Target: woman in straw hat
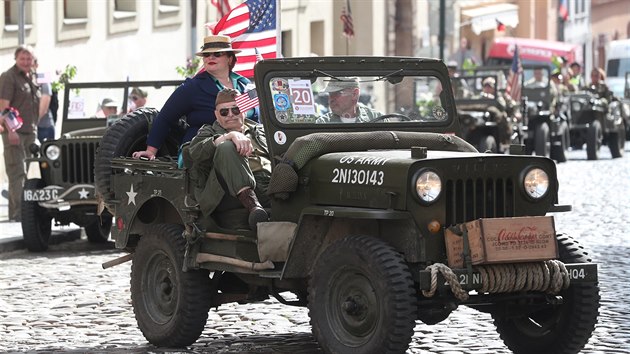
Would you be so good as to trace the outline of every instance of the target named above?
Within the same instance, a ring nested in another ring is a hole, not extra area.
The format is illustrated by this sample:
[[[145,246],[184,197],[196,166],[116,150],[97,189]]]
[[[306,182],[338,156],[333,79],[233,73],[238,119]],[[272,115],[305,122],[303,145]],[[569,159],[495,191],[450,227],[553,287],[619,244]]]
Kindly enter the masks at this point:
[[[233,49],[230,37],[221,35],[213,35],[204,37],[204,44],[196,55],[203,58],[203,70],[193,77],[186,79],[184,83],[176,89],[166,102],[154,121],[147,138],[147,150],[134,152],[132,156],[136,158],[144,157],[152,160],[170,132],[171,127],[175,125],[181,116],[185,116],[188,127],[181,143],[189,142],[196,134],[200,127],[206,124],[211,124],[216,120],[215,111],[215,103],[218,92],[227,88],[234,89],[243,93],[250,80],[232,71],[237,61],[236,54],[241,51]]]

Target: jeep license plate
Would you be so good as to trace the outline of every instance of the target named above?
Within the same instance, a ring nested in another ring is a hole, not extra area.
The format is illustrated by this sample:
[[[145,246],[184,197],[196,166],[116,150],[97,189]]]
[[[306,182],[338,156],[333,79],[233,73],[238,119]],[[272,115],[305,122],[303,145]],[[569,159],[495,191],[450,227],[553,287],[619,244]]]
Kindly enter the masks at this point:
[[[46,189],[24,190],[23,193],[23,201],[47,201],[54,200],[58,199],[59,193],[59,189],[47,188]]]

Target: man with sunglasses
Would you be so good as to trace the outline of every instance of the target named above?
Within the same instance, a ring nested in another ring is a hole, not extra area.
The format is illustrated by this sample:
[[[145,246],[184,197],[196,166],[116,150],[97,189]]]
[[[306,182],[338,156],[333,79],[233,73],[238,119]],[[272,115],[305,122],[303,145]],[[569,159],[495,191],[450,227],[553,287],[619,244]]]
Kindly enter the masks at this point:
[[[192,140],[188,148],[188,152],[192,161],[191,175],[196,176],[195,196],[204,215],[209,216],[216,210],[226,193],[237,198],[249,213],[248,221],[250,229],[254,230],[258,222],[268,221],[268,215],[263,206],[270,204],[266,193],[271,173],[271,164],[268,151],[267,144],[262,125],[247,119],[236,105],[235,98],[239,93],[232,89],[224,89],[217,94],[215,115],[218,119],[212,125],[208,124],[204,125]]]
[[[319,118],[316,123],[353,123],[368,122],[382,115],[381,113],[359,102],[360,93],[359,80],[356,76],[350,78],[330,81],[322,92],[329,93],[329,105],[330,111],[324,116]]]

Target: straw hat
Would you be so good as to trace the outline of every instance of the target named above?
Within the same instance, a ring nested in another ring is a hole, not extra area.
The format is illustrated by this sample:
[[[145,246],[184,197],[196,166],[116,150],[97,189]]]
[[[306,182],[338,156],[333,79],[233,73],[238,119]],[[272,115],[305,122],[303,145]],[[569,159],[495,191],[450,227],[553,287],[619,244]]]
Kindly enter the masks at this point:
[[[201,51],[196,53],[196,56],[203,56],[202,53],[228,52],[238,53],[242,50],[236,50],[232,48],[231,38],[229,36],[219,35],[213,35],[211,36],[206,36],[204,39],[204,43],[202,47],[201,46]]]

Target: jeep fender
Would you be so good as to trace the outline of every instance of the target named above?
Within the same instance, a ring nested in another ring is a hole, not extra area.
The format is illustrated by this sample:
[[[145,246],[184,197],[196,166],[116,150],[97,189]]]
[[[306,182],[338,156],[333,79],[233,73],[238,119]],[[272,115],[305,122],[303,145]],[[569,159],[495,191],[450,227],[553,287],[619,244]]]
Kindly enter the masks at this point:
[[[312,267],[320,253],[334,241],[352,235],[364,235],[382,239],[389,243],[403,254],[402,250],[408,251],[403,255],[409,261],[419,261],[422,255],[419,235],[416,230],[412,215],[406,211],[386,210],[378,210],[358,208],[338,207],[327,207],[310,207],[305,209],[300,217],[300,221],[290,248],[288,257],[283,269],[282,278],[305,278],[310,274]],[[394,225],[406,225],[399,229]],[[414,224],[410,228],[409,223]]]

